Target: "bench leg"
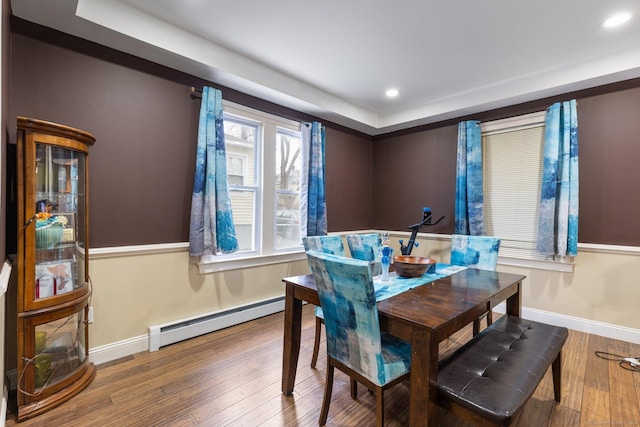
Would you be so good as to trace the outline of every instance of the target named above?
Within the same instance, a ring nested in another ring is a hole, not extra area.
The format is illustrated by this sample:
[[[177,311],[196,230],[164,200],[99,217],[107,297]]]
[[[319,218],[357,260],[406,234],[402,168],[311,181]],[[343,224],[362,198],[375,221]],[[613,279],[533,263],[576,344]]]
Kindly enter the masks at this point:
[[[561,402],[561,357],[562,351],[560,351],[552,364],[552,371],[554,390],[554,394],[556,402]]]

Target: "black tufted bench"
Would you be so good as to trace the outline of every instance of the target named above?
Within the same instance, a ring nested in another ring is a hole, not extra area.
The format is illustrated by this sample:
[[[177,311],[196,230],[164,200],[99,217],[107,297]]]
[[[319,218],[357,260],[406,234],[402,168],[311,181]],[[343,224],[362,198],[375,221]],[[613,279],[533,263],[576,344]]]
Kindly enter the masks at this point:
[[[568,335],[567,329],[510,316],[504,316],[469,341],[441,363],[438,373],[438,404],[463,418],[480,425],[509,426],[519,414],[524,405],[534,392],[551,364],[552,366],[555,400],[560,403],[561,385],[561,350]]]

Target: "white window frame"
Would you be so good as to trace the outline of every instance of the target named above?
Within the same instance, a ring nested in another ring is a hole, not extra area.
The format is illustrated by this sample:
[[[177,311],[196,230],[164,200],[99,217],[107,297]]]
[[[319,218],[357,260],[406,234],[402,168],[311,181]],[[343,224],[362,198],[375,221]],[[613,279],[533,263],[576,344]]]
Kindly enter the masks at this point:
[[[259,141],[256,141],[256,169],[255,185],[258,189],[255,197],[256,201],[255,214],[256,221],[255,230],[257,236],[254,250],[228,254],[220,254],[213,256],[202,256],[198,262],[199,270],[201,274],[265,265],[284,263],[306,259],[302,245],[298,247],[279,250],[275,249],[276,200],[275,181],[275,137],[278,129],[294,132],[300,132],[301,124],[297,122],[227,101],[223,101],[224,113],[258,123],[261,136]]]
[[[573,257],[561,260],[549,260],[533,252],[528,255],[521,248],[524,243],[515,239],[506,239],[502,238],[498,264],[522,267],[568,272],[572,272],[574,266]],[[504,119],[481,123],[481,129],[483,140],[483,150],[484,152],[485,137],[501,133],[516,132],[541,126],[544,134],[545,118],[545,111],[532,113]],[[539,159],[539,173],[530,179],[539,181],[541,180],[544,147],[541,147],[541,155]],[[487,166],[487,160],[483,154],[483,171]],[[487,223],[491,223],[490,213],[485,211],[485,218],[489,216]],[[535,197],[534,203],[539,204],[539,192]],[[487,229],[487,234],[494,235],[493,230]],[[499,172],[498,168],[492,171],[492,176]],[[486,189],[489,183],[485,183]],[[486,192],[485,188],[485,197],[488,197]]]

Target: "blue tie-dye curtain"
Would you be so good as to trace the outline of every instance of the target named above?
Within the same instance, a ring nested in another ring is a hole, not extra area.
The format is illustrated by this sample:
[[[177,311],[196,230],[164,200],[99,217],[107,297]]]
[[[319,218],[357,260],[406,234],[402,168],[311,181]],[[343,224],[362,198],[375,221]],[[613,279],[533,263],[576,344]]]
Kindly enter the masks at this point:
[[[301,236],[321,236],[327,234],[327,221],[325,187],[325,128],[319,121],[310,123],[302,123],[301,127],[302,135],[302,143],[303,163],[300,208],[301,212]]]
[[[458,131],[457,162],[455,213],[455,234],[472,235],[485,235],[483,208],[483,174],[482,145],[480,123],[476,121],[459,122]]]
[[[189,251],[191,256],[215,255],[219,252],[228,253],[238,251],[238,245],[229,197],[226,164],[226,154],[223,121],[222,94],[220,90],[204,86],[202,96],[198,130],[198,139],[196,157],[196,167],[192,199],[189,244]]]
[[[544,157],[538,237],[537,244],[537,252],[547,256],[577,256],[578,228],[578,197],[579,193],[578,178],[578,165],[577,108],[575,99],[567,102],[556,103],[549,107],[546,114]]]

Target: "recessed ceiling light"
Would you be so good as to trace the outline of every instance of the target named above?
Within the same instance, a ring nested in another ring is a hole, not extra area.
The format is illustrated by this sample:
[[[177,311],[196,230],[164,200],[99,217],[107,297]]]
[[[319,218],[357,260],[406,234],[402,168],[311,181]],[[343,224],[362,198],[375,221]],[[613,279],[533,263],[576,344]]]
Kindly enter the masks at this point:
[[[619,26],[625,23],[630,20],[632,14],[628,13],[620,13],[615,15],[614,15],[604,21],[603,26],[605,28],[611,28]]]
[[[385,92],[386,96],[392,98],[398,96],[400,92],[399,91],[398,89],[392,88],[390,89],[389,89]]]

